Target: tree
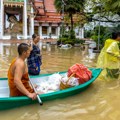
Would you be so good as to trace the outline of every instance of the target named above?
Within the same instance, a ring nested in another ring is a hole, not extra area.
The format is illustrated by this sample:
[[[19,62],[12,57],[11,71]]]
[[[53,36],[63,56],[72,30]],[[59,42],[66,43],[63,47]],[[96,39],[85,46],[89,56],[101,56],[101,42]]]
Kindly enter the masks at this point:
[[[76,14],[84,11],[84,6],[85,0],[63,0],[65,1],[61,0],[55,0],[55,2],[54,3],[57,10],[57,11],[61,13],[63,8],[62,9],[62,4],[64,4],[64,10],[65,14],[69,16],[71,23],[71,31],[73,31],[74,22],[73,18],[73,14],[74,16]]]
[[[107,12],[112,12],[119,15],[120,17],[120,0],[106,0],[108,1],[104,0],[101,0],[101,2],[104,8]]]
[[[112,23],[120,22],[120,0],[90,0],[88,3],[89,7],[90,5],[90,10],[93,12],[89,12],[89,16],[93,16],[92,17],[93,20],[98,21],[99,21],[99,20],[93,17],[95,14],[100,14],[101,16],[101,22],[114,22]]]

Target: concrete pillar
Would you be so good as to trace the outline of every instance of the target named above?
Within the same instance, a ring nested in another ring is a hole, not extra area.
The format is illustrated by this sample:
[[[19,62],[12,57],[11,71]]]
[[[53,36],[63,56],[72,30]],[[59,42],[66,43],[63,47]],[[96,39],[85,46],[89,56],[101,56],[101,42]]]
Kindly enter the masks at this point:
[[[60,33],[60,26],[58,26],[57,31],[57,36],[59,39]]]
[[[40,25],[38,29],[39,29],[38,32],[38,33],[42,39],[42,25]]]
[[[80,37],[83,38],[84,38],[84,27],[80,28],[81,30],[80,29],[81,33]]]
[[[3,55],[3,43],[0,43],[0,54]]]
[[[30,37],[31,35],[31,38],[34,33],[34,11],[33,7],[31,7],[31,11],[30,24]]]
[[[24,39],[27,39],[27,1],[25,0],[24,1],[23,14],[23,33]]]
[[[1,4],[0,2],[0,39],[4,38],[3,37],[3,32],[4,28],[3,30],[4,25],[3,22],[4,24],[3,20],[4,16],[3,12],[4,14],[4,9],[3,0],[0,0]]]
[[[84,38],[84,27],[82,28],[80,28],[80,33],[79,34],[80,38]]]
[[[49,38],[51,33],[52,35],[52,29],[51,24],[49,24],[48,30],[48,34]]]

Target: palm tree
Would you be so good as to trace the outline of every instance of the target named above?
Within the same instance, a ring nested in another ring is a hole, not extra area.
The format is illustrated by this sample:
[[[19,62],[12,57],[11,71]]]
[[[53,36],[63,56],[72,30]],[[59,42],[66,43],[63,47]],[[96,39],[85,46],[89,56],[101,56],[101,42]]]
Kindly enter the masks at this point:
[[[101,18],[101,22],[105,22],[118,23],[120,22],[120,0],[91,0],[87,1],[87,2],[86,6],[89,6],[89,11],[88,9],[86,13],[88,18],[90,18],[87,20],[93,21],[91,20],[98,21],[99,21],[99,18]],[[99,17],[100,16],[102,17]]]
[[[105,0],[101,0],[105,3],[104,7],[107,12],[111,12],[115,14],[119,15],[120,18],[120,0],[107,0],[107,3]]]
[[[77,14],[78,13],[83,12],[84,8],[84,6],[85,0],[64,0],[64,5],[65,3],[64,8],[64,10],[65,14],[69,16],[71,23],[71,31],[73,31],[74,22],[73,19],[73,15]],[[54,3],[57,10],[57,11],[61,13],[63,1],[62,3],[63,0],[55,0],[55,2]]]
[[[120,0],[91,0],[94,4],[95,6],[94,7],[96,8],[96,4],[101,4],[101,6],[103,10],[103,12],[110,13],[110,12],[114,14],[116,14],[120,16]],[[95,9],[95,10],[96,10],[97,9]]]

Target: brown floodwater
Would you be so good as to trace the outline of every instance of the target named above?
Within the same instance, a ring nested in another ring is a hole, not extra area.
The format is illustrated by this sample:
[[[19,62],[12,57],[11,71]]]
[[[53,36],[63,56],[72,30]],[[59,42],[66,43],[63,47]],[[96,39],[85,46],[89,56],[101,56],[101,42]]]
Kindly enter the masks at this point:
[[[97,79],[90,87],[81,93],[63,99],[59,99],[51,101],[45,102],[43,106],[39,106],[39,104],[35,104],[9,110],[5,111],[0,111],[0,120],[54,120],[106,120],[119,120],[120,118],[120,108],[119,104],[120,100],[120,87],[119,82],[118,80],[110,81],[101,80]],[[83,50],[82,48],[78,47],[73,48],[69,49],[61,49],[54,45],[50,45],[48,44],[46,45],[41,47],[42,56],[42,60],[41,73],[49,73],[67,70],[69,67],[76,63],[81,63],[87,66],[88,67],[96,67],[96,63],[98,55],[98,54],[92,52],[92,49],[87,50],[87,49]],[[1,42],[0,45],[0,77],[7,77],[7,71],[12,59],[17,56],[17,43],[5,43]]]

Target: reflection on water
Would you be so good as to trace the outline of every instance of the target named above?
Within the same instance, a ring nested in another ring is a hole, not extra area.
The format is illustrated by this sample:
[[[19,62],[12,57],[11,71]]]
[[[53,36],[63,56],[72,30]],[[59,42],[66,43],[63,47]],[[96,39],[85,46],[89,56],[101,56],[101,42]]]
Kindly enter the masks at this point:
[[[119,96],[120,90],[119,81],[109,81],[109,82],[102,80],[96,80],[88,89],[81,93],[64,99],[45,102],[43,106],[39,106],[39,104],[36,104],[23,107],[11,110],[5,111],[0,112],[0,120],[24,120],[28,119],[33,120],[53,120],[51,119],[60,120],[119,120],[120,116],[120,110],[119,106],[120,94]],[[48,73],[67,70],[70,66],[76,63],[81,63],[88,66],[89,67],[95,67],[97,58],[98,55],[92,52],[92,49],[84,50],[83,51],[80,47],[72,48],[68,50],[64,49],[59,49],[57,46],[53,45],[47,44],[43,47],[41,44],[42,60],[43,58],[42,63],[43,63],[41,69],[42,69],[41,73]],[[12,59],[17,56],[17,44],[2,44],[4,43],[0,44],[0,77],[6,77],[7,71],[7,70]]]
[[[0,77],[6,77],[8,68],[12,59],[17,56],[17,44],[5,43],[0,43]]]
[[[76,63],[82,63],[89,67],[95,67],[95,65],[97,65],[92,63],[96,63],[92,61],[96,61],[96,56],[98,56],[94,53],[92,53],[92,49],[86,50],[88,49],[82,50],[82,49],[78,47],[76,48],[72,48],[68,50],[66,49],[61,49],[59,48],[55,45],[50,45],[49,43],[45,44],[39,43],[42,55],[42,61],[43,63],[41,69],[41,73],[47,73],[61,71],[67,70],[70,66]],[[6,75],[7,71],[12,59],[16,57],[17,55],[17,44],[5,43],[1,43],[0,46],[0,77],[6,77]]]

